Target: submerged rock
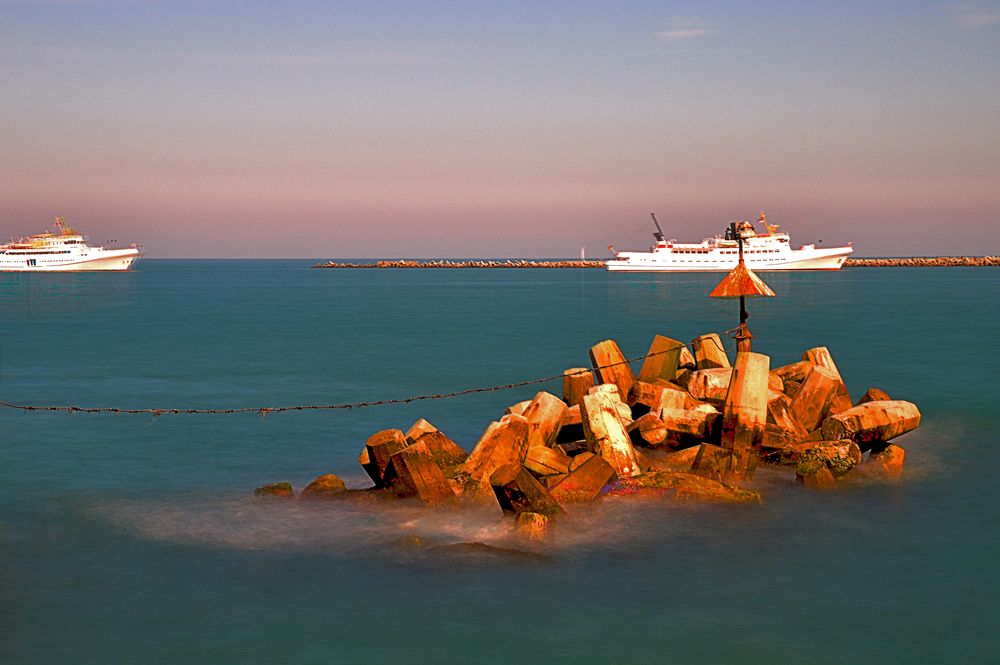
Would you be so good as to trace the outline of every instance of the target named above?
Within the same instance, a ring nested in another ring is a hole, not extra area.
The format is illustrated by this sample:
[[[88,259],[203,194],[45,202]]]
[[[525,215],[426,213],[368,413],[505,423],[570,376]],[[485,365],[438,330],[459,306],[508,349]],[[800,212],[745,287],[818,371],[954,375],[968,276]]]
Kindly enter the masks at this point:
[[[300,492],[299,500],[342,498],[346,491],[346,486],[343,480],[334,474],[323,474],[315,479]]]
[[[835,478],[829,467],[824,464],[821,460],[814,459],[798,464],[796,471],[796,480],[809,489],[822,490],[832,490],[837,488],[837,483]]]
[[[549,516],[533,512],[523,512],[518,514],[515,519],[515,532],[520,536],[531,542],[544,542],[551,537],[552,527],[552,521]]]
[[[857,466],[850,475],[850,479],[891,481],[897,480],[902,476],[905,459],[905,451],[901,446],[894,444],[889,444],[885,449],[878,453],[872,452],[867,461]]]
[[[254,495],[258,497],[290,498],[294,498],[294,491],[292,485],[287,482],[274,482],[255,489]]]
[[[897,479],[902,475],[905,456],[905,450],[901,447],[894,444],[889,444],[882,452],[877,454],[872,462],[876,466],[881,469],[884,476],[889,479]]]
[[[444,545],[440,545],[427,548],[427,551],[439,555],[446,555],[452,560],[511,560],[534,561],[544,561],[550,558],[540,553],[529,551],[495,546],[480,542],[463,542]]]
[[[416,550],[426,547],[426,544],[424,540],[420,535],[409,535],[403,536],[391,542],[390,545],[399,549]]]

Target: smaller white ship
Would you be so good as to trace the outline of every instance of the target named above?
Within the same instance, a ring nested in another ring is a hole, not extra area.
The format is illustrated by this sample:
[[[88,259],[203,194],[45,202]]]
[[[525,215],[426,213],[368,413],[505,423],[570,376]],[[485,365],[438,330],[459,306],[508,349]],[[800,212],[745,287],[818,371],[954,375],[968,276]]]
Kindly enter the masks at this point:
[[[724,235],[706,239],[697,244],[686,244],[666,239],[654,214],[650,214],[657,230],[654,234],[657,243],[646,252],[616,252],[612,245],[608,248],[616,255],[605,263],[607,270],[629,272],[723,272],[732,270],[739,261],[738,241],[731,228]],[[814,244],[804,245],[797,249],[791,249],[789,235],[778,230],[779,226],[767,222],[766,214],[762,211],[758,222],[764,226],[759,233],[749,221],[743,220],[735,223],[736,232],[744,239],[744,260],[747,266],[755,271],[804,270],[839,270],[853,250],[853,246],[829,247],[818,247]]]
[[[66,224],[63,217],[55,217],[55,231],[33,235],[0,246],[0,271],[31,272],[36,271],[127,271],[143,253],[140,245],[134,244],[127,248],[90,247],[87,243],[87,238]]]

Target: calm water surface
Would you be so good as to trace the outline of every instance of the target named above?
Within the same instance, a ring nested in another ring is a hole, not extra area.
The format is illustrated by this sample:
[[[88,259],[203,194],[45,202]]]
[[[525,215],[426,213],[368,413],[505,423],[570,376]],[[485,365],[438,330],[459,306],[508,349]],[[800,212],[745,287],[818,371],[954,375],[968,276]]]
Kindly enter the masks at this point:
[[[604,505],[561,525],[554,543],[526,558],[471,554],[430,555],[394,544],[408,534],[439,544],[477,541],[509,546],[502,524],[402,507],[376,512],[362,506],[312,507],[254,502],[253,487],[284,479],[299,488],[320,473],[335,472],[355,487],[368,484],[356,458],[369,433],[427,418],[468,449],[508,404],[532,397],[536,388],[365,410],[217,416],[130,416],[0,412],[0,661],[14,663],[262,662],[631,663],[697,662],[790,663],[996,661],[1000,546],[997,356],[999,270],[953,269],[852,269],[836,273],[764,274],[779,298],[749,303],[756,348],[778,365],[798,360],[806,347],[828,345],[854,396],[874,385],[922,407],[924,427],[900,440],[908,452],[904,482],[854,486],[823,496],[801,490],[784,472],[759,474],[760,507]],[[720,275],[610,275],[598,270],[309,270],[310,261],[146,261],[127,274],[0,275],[0,399],[19,403],[138,407],[231,407],[337,403],[456,390],[551,375],[586,363],[589,345],[612,336],[630,357],[644,353],[654,333],[684,339],[735,325],[736,305],[705,298]]]

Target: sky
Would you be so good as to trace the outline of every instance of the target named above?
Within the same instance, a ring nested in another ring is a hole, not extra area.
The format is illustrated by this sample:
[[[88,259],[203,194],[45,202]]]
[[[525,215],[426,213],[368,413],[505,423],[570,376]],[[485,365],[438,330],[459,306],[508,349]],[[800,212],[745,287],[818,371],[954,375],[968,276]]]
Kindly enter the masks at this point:
[[[149,257],[548,257],[608,257],[607,247],[644,250],[651,240],[653,211],[669,237],[691,242],[720,233],[730,220],[766,215],[791,233],[793,244],[854,242],[857,256],[1000,254],[1000,19],[1000,2],[698,2],[562,1],[258,2],[251,0],[0,0],[0,239],[39,232],[60,214],[96,241],[142,242]]]

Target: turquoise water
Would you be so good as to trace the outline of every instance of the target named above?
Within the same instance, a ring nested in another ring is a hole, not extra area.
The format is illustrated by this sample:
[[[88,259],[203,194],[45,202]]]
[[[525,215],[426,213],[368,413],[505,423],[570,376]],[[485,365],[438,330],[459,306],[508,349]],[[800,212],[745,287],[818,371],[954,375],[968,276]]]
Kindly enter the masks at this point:
[[[828,345],[855,397],[872,385],[920,405],[924,426],[898,441],[907,449],[907,470],[900,484],[853,486],[822,496],[801,489],[784,473],[760,473],[761,507],[604,505],[559,526],[554,543],[525,557],[408,549],[394,543],[407,534],[440,544],[475,541],[510,547],[503,525],[403,506],[377,511],[365,506],[315,506],[253,501],[253,488],[286,479],[299,488],[321,473],[335,472],[357,488],[368,484],[356,458],[369,433],[425,417],[468,449],[506,405],[532,396],[537,387],[373,409],[258,415],[146,416],[0,412],[0,661],[13,663],[266,662],[614,663],[995,662],[1000,518],[996,330],[1000,270],[952,269],[852,269],[835,273],[765,274],[779,298],[749,303],[756,350],[772,355],[772,365],[792,362],[809,346]],[[705,298],[719,275],[610,275],[598,270],[309,270],[310,261],[147,261],[126,274],[0,275],[0,399],[19,403],[138,407],[231,407],[337,403],[457,390],[557,374],[586,363],[589,345],[612,336],[629,356],[642,355],[654,333],[684,339],[735,325],[735,303]]]

